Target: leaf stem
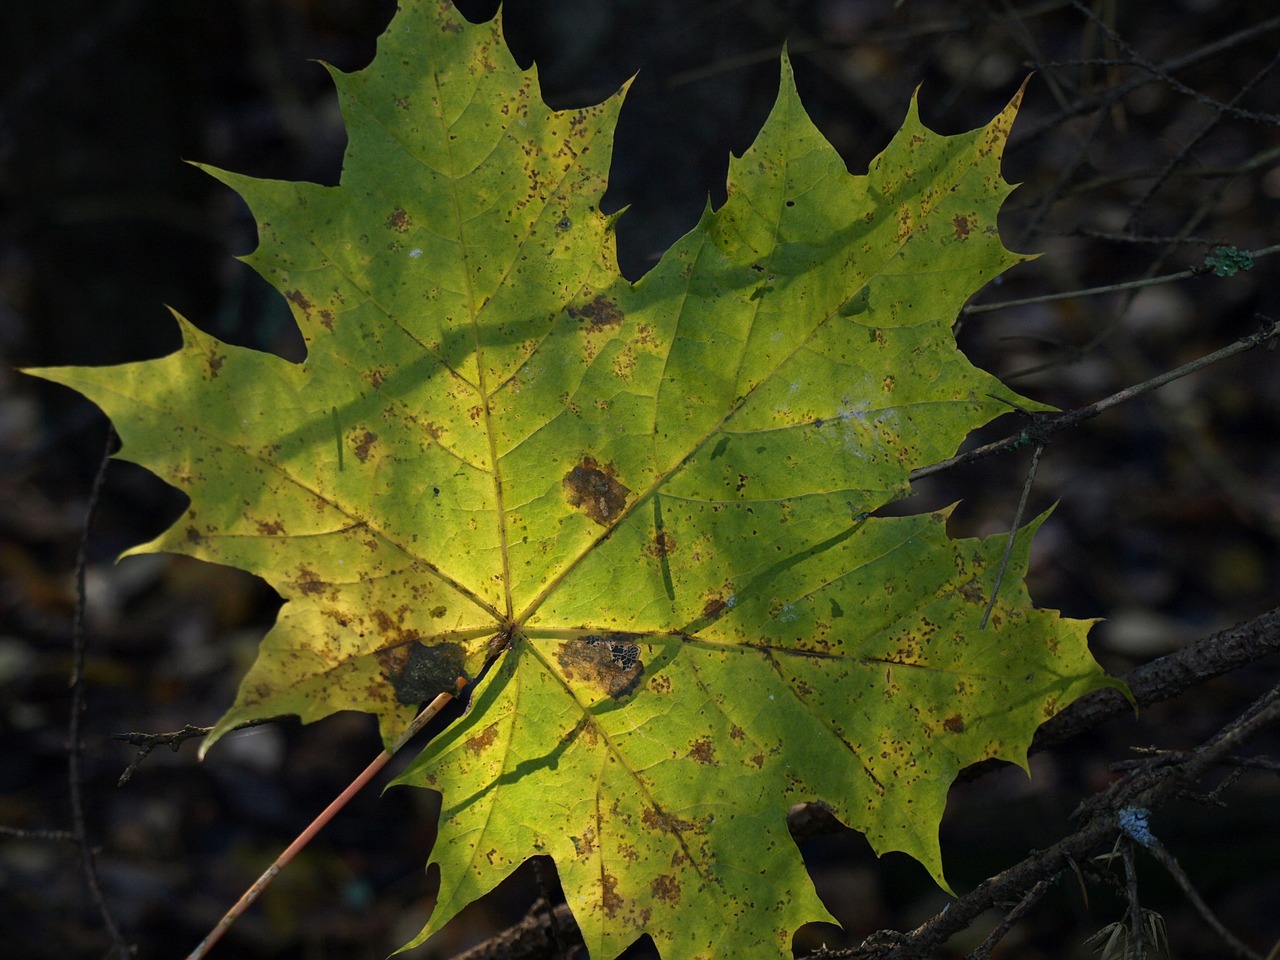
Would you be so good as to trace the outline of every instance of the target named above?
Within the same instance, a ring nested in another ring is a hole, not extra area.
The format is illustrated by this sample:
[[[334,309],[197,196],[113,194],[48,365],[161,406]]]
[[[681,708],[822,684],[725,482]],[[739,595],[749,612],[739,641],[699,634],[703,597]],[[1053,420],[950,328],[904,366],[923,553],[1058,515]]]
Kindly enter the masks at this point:
[[[279,873],[350,800],[358,792],[385,766],[390,759],[454,698],[466,685],[465,678],[458,677],[455,692],[442,692],[414,719],[402,735],[367,766],[365,770],[308,825],[228,911],[209,933],[189,955],[187,960],[202,960],[236,920],[246,911]]]

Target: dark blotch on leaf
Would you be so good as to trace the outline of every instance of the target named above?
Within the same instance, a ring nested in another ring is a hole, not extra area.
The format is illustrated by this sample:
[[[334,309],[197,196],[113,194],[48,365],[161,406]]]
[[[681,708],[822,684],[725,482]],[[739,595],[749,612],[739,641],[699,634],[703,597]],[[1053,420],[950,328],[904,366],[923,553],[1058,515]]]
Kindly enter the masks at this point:
[[[389,216],[386,222],[387,227],[397,232],[403,233],[408,231],[411,227],[413,222],[411,218],[405,210],[401,208],[396,208]]]
[[[569,504],[580,509],[595,522],[601,525],[608,525],[620,514],[625,505],[629,489],[617,481],[615,468],[610,464],[601,465],[591,457],[587,456],[570,470],[563,480]]]
[[[680,902],[680,884],[674,875],[663,874],[654,878],[651,884],[651,892],[654,897],[669,904],[675,904]]]
[[[365,431],[355,448],[355,453],[358,459],[362,462],[367,461],[373,444],[377,441],[378,435],[369,431]]]
[[[945,719],[943,723],[944,729],[948,732],[954,734],[959,734],[965,732],[966,726],[962,718],[959,714],[955,714]]]
[[[708,738],[701,738],[692,744],[688,754],[690,758],[701,764],[715,764],[715,754],[713,742]]]
[[[295,584],[302,593],[311,596],[324,594],[328,589],[329,585],[320,579],[320,575],[306,566],[299,566]]]
[[[464,744],[465,748],[474,754],[480,754],[495,741],[498,730],[498,725],[494,723],[488,726],[480,733],[467,739]]]
[[[570,317],[584,322],[592,329],[599,329],[612,326],[620,326],[624,316],[615,302],[602,295],[597,295],[594,299],[584,306],[567,308],[567,312]]]
[[[457,677],[464,676],[465,652],[461,645],[454,643],[442,643],[432,647],[416,642],[381,651],[376,655],[395,691],[397,702],[415,706],[433,698],[442,692],[454,692]]]
[[[639,646],[623,637],[589,635],[579,640],[567,641],[556,656],[567,680],[586,683],[599,689],[613,699],[617,700],[633,692],[644,674],[644,665],[639,656]]]

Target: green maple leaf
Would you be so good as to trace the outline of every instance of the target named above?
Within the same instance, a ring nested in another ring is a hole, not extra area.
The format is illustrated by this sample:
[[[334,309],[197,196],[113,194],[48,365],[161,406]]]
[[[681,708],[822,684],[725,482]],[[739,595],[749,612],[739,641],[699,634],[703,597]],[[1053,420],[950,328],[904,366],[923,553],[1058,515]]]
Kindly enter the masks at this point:
[[[405,0],[370,68],[336,78],[350,141],[339,187],[258,180],[211,170],[248,200],[260,225],[261,246],[248,260],[286,296],[309,347],[305,364],[221,343],[180,319],[184,346],[171,356],[117,367],[36,370],[84,393],[110,414],[123,440],[122,453],[187,492],[191,507],[169,531],[130,553],[170,551],[247,569],[264,578],[288,601],[210,743],[245,719],[293,712],[308,722],[347,708],[375,713],[390,744],[423,701],[461,676],[477,679],[468,713],[435,740],[399,779],[442,791],[439,905],[418,943],[534,854],[550,854],[593,956],[611,957],[648,932],[666,958],[788,955],[796,927],[830,917],[816,896],[784,820],[791,803],[817,801],[883,851],[907,851],[944,884],[937,830],[949,785],[961,767],[991,756],[1022,764],[1035,726],[1077,696],[1109,682],[1086,651],[1087,624],[1033,608],[1018,575],[1005,578],[987,630],[978,629],[1004,541],[949,540],[943,514],[888,519],[870,513],[907,493],[909,471],[951,455],[968,431],[1008,409],[992,393],[1040,410],[965,361],[949,331],[960,305],[987,280],[1021,259],[999,243],[995,216],[1008,191],[998,165],[1017,100],[980,131],[941,137],[922,126],[914,109],[865,177],[853,177],[802,110],[785,57],[779,97],[755,145],[731,162],[727,197],[634,285],[617,271],[611,219],[600,212],[620,96],[588,109],[553,113],[505,49],[498,24],[470,25],[445,3]],[[1011,570],[1024,569],[1031,532],[1022,533]]]

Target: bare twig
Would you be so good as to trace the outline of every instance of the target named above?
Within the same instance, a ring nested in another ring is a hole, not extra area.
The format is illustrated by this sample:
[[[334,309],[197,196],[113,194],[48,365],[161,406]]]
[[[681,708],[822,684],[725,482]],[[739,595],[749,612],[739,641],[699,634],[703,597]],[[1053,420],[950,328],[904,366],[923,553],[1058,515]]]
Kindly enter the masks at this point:
[[[1276,339],[1280,334],[1280,324],[1271,323],[1257,333],[1240,339],[1228,346],[1138,384],[1133,385],[1094,403],[1073,410],[1054,418],[1045,418],[1038,429],[1038,439],[1045,440],[1086,420],[1094,418],[1107,410],[1230,357]],[[1025,430],[940,462],[912,471],[908,480],[913,482],[928,476],[1025,445],[1028,438]]]
[[[983,943],[970,954],[969,960],[989,960],[993,948],[1006,936],[1016,923],[1032,909],[1054,885],[1056,878],[1048,878],[1038,881],[1022,898],[1001,920],[989,935],[984,939]]]
[[[1034,304],[1074,299],[1111,293],[1129,291],[1202,276],[1208,272],[1204,267],[1198,266],[1170,274],[1064,292],[990,303],[969,305],[962,308],[961,314],[967,316]],[[1280,245],[1272,245],[1249,253],[1256,260],[1280,252]]]
[[[202,738],[212,731],[213,726],[199,726],[187,724],[181,730],[163,733],[152,734],[133,732],[112,735],[112,739],[128,743],[139,748],[138,753],[118,778],[117,786],[124,786],[131,778],[145,758],[159,746],[167,745],[176,753],[187,740]],[[231,730],[238,730],[285,720],[287,716],[253,719],[238,725]]]
[[[108,427],[106,443],[89,494],[76,561],[75,578],[76,593],[72,635],[72,672],[70,680],[71,705],[68,732],[68,786],[72,820],[72,829],[79,851],[84,882],[100,916],[111,943],[110,955],[126,959],[133,951],[123,936],[117,920],[104,894],[97,873],[95,852],[88,839],[83,791],[81,730],[86,703],[84,683],[85,641],[85,576],[88,559],[88,543],[91,527],[103,486],[107,467],[116,438],[114,430]]]
[[[1231,949],[1237,956],[1252,960],[1262,960],[1261,955],[1251,949],[1236,937],[1225,927],[1203,899],[1175,858],[1154,836],[1146,849],[1170,874],[1201,917]]]
[[[991,594],[979,625],[979,630],[984,630],[995,604],[1000,587],[1002,583],[1022,519],[1044,447],[1043,442],[1036,445],[1013,521],[997,571]]]

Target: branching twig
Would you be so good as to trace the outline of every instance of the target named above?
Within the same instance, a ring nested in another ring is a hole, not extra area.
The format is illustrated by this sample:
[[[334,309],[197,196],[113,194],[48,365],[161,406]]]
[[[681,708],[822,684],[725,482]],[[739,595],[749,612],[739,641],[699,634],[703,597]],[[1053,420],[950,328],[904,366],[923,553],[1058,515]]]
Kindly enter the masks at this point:
[[[126,958],[133,952],[124,937],[102,889],[97,873],[95,852],[88,839],[83,793],[81,731],[86,702],[83,678],[85,657],[85,576],[88,559],[88,542],[93,520],[105,479],[106,469],[115,440],[115,431],[109,427],[102,456],[92,484],[85,513],[75,569],[75,603],[72,636],[72,672],[70,680],[71,705],[68,732],[68,786],[72,820],[72,829],[79,851],[84,882],[103,922],[111,943],[110,955]]]
[[[140,765],[153,750],[160,746],[167,745],[175,752],[188,740],[202,738],[213,730],[213,726],[199,726],[187,724],[181,730],[163,733],[152,734],[133,732],[112,735],[112,739],[128,743],[139,748],[138,753],[118,778],[117,785],[122,787],[129,781]],[[285,720],[287,716],[251,719],[231,729],[238,730]]]

